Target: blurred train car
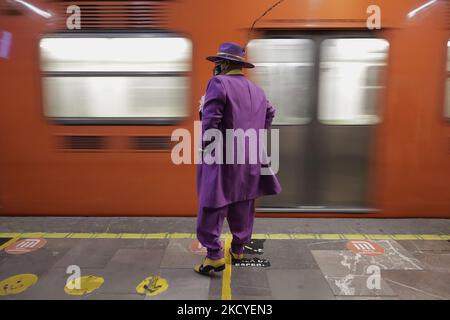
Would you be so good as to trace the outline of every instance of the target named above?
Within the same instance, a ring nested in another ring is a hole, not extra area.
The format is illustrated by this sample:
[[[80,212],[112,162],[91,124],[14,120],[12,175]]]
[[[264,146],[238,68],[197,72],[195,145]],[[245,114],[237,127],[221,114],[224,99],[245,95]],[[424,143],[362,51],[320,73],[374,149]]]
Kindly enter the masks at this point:
[[[276,1],[272,0],[228,0],[118,1],[0,0],[0,215],[99,215],[196,216],[195,165],[175,165],[171,160],[171,133],[179,127],[194,131],[194,121],[198,119],[198,102],[212,73],[212,66],[204,57],[215,53],[220,42],[231,41],[245,45],[252,22]],[[442,0],[379,0],[375,2],[360,0],[321,1],[313,0],[285,0],[257,23],[247,48],[248,57],[257,67],[246,75],[264,88],[277,111],[273,127],[280,129],[280,168],[278,174],[284,189],[280,195],[258,200],[258,215],[268,217],[450,217],[450,3]],[[367,8],[374,3],[380,8],[381,29],[368,30],[366,21],[374,13]],[[82,14],[77,22],[77,7]]]

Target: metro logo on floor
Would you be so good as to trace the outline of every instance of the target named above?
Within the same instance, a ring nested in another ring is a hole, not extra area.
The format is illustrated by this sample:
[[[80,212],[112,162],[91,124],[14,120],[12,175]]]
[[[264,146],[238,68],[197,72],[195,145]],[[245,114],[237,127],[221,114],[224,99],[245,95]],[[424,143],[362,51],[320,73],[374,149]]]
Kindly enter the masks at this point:
[[[375,242],[366,240],[361,240],[363,241],[348,241],[347,244],[347,248],[356,254],[359,254],[373,256],[380,255],[384,253],[384,249],[382,246]]]
[[[48,242],[44,239],[41,238],[37,239],[23,239],[13,243],[6,248],[5,251],[6,252],[10,254],[22,254],[27,253],[38,250],[39,249],[43,247]]]

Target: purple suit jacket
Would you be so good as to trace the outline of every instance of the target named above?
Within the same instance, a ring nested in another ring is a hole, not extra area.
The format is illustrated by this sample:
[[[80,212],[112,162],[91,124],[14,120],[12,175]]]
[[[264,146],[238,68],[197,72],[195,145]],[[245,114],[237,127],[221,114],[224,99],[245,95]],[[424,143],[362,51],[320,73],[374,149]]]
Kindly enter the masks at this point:
[[[263,90],[242,75],[220,75],[212,77],[208,83],[203,107],[200,114],[202,122],[202,136],[205,131],[212,128],[220,130],[225,141],[226,129],[255,129],[257,133],[261,129],[268,129],[271,125],[275,110],[268,101]],[[226,164],[225,142],[223,146],[223,156],[224,164],[207,164],[203,162],[197,166],[197,188],[200,207],[218,208],[234,202],[252,199],[265,195],[281,193],[281,187],[275,175],[261,175],[261,163],[258,155],[256,164],[250,164],[248,142],[245,146],[245,164]],[[206,147],[204,141],[202,147]]]

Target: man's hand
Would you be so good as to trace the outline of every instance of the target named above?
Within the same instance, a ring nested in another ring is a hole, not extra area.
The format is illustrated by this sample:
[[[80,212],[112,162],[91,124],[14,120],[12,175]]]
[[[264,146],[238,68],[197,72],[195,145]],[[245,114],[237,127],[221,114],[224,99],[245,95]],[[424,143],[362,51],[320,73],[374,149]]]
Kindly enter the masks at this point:
[[[199,112],[201,112],[204,104],[205,99],[205,95],[204,95],[200,98],[199,103]]]

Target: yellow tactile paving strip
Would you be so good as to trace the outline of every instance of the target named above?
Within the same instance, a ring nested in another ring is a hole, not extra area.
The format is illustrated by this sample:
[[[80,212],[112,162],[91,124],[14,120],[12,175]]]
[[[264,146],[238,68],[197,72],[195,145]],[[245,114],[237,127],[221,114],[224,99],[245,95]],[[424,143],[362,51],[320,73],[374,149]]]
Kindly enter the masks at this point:
[[[17,241],[18,239],[18,237],[14,237],[5,243],[1,245],[0,246],[0,250],[2,250],[7,247],[11,244]],[[8,238],[10,237],[5,237]]]
[[[221,295],[222,300],[231,300],[231,283],[232,265],[231,256],[229,252],[229,251],[231,247],[231,237],[226,237],[225,243],[224,254],[226,262],[226,267],[223,273],[222,280],[222,297]]]
[[[314,233],[306,234],[281,234],[257,233],[252,235],[253,239],[289,240],[306,240],[310,239],[325,240],[444,240],[450,240],[450,234],[348,234],[344,233],[330,234],[318,234]],[[0,233],[0,238],[32,238],[61,239],[65,238],[74,239],[196,239],[196,233],[63,233],[41,232],[26,232],[24,233]],[[231,234],[223,234],[222,237],[224,239],[228,238]],[[5,243],[2,247],[6,245]]]

